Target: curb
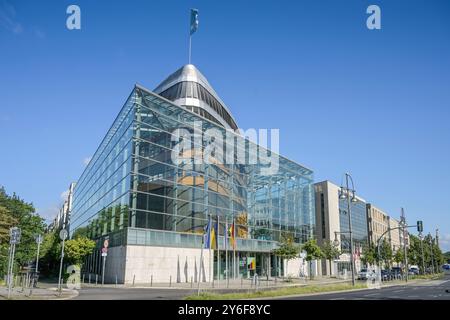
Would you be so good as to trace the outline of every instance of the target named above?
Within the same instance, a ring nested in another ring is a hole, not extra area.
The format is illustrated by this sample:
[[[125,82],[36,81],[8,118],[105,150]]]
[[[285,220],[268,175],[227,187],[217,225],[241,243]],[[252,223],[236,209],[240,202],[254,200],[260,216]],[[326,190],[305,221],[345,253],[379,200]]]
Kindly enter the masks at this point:
[[[314,293],[298,294],[297,294],[282,296],[269,297],[259,298],[255,298],[245,299],[246,300],[276,300],[281,299],[298,297],[315,296],[338,293],[349,292],[353,292],[369,290],[373,290],[374,289],[366,288],[361,288],[359,289],[338,290],[332,291]],[[243,300],[245,300],[244,299],[240,299]]]

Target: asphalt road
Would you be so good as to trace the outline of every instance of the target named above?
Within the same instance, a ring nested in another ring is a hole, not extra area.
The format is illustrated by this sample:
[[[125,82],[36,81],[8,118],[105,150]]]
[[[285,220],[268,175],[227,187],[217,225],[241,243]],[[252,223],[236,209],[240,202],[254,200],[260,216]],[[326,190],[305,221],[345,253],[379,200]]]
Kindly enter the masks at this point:
[[[416,284],[387,287],[380,289],[372,289],[349,292],[345,292],[305,296],[297,296],[281,298],[276,298],[283,300],[392,300],[401,299],[450,300],[450,293],[446,293],[447,288],[450,292],[450,275],[447,275],[445,279],[422,282]],[[185,296],[196,292],[196,290],[186,289],[167,289],[145,288],[86,287],[79,290],[79,295],[73,300],[177,300],[181,299]]]
[[[448,274],[445,279],[423,282],[418,284],[393,286],[380,289],[372,289],[350,292],[346,292],[309,296],[303,296],[283,298],[281,300],[450,300],[450,294],[445,291],[450,289],[450,277]]]
[[[180,300],[185,296],[194,292],[188,289],[187,290],[181,289],[162,289],[140,288],[113,288],[89,287],[87,288],[83,288],[79,290],[79,295],[73,299],[76,300]]]

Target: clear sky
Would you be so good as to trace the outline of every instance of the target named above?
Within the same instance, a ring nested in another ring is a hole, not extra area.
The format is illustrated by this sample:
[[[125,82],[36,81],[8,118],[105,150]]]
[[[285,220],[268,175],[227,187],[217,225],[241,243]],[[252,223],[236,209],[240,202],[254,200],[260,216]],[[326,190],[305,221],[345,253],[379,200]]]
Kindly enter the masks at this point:
[[[440,228],[443,248],[450,251],[450,0],[424,0],[337,0],[279,1],[183,0],[155,1],[143,0],[111,1],[74,0],[68,1],[0,0],[0,185],[34,203],[41,215],[52,219],[61,203],[61,195],[71,182],[78,179],[84,168],[84,160],[92,156],[136,82],[151,89],[188,60],[189,7],[199,8],[199,29],[193,37],[193,62],[202,72],[228,106],[242,128],[280,128],[281,154],[314,170],[316,181],[328,179],[339,185],[343,172],[352,172],[359,195],[398,219],[403,205],[410,223],[422,218],[426,232]],[[381,7],[382,30],[368,30],[366,26],[366,9],[372,3]],[[81,7],[81,30],[69,31],[66,27],[66,9],[72,3]]]

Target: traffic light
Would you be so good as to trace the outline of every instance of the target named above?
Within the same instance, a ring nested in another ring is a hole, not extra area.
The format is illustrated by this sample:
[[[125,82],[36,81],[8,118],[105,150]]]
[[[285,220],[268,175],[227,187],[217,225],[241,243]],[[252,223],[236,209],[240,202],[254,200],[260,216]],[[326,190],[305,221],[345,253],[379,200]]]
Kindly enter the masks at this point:
[[[417,230],[419,233],[423,232],[423,222],[421,221],[417,221]]]

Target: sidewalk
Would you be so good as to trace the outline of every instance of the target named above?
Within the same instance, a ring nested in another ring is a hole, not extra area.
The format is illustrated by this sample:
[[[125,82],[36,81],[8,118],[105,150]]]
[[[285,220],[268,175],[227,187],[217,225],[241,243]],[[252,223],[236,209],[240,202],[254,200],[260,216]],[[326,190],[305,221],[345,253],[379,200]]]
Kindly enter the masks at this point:
[[[325,277],[317,277],[312,280],[298,279],[293,279],[289,282],[282,279],[271,278],[268,280],[265,278],[258,281],[256,287],[252,279],[235,279],[215,281],[213,283],[207,282],[200,282],[200,288],[202,291],[227,292],[235,292],[253,290],[270,290],[280,288],[305,286],[316,285],[325,285],[332,284],[347,283],[351,281],[350,279],[345,280]],[[96,287],[115,288],[164,289],[172,289],[176,290],[185,289],[197,289],[199,284],[196,282],[175,282],[173,283],[146,283],[126,284],[106,284],[102,286],[101,283],[96,284],[94,283],[82,283],[81,288],[94,288]]]
[[[24,289],[23,291],[21,287],[17,287],[11,289],[11,300],[65,300],[73,298],[79,295],[78,294],[77,290],[63,289],[60,295],[56,287],[46,288],[35,288],[32,290],[32,294],[30,297],[30,289],[28,288]],[[2,286],[0,289],[0,300],[8,300],[8,288]]]

